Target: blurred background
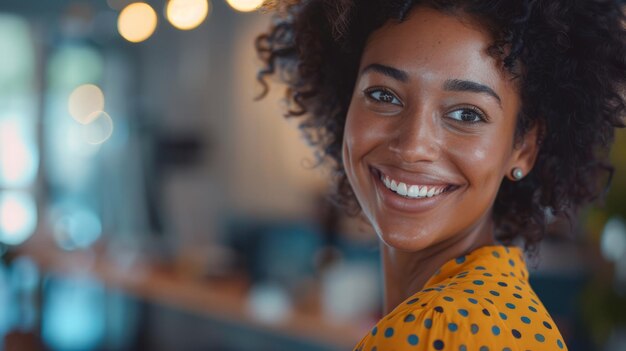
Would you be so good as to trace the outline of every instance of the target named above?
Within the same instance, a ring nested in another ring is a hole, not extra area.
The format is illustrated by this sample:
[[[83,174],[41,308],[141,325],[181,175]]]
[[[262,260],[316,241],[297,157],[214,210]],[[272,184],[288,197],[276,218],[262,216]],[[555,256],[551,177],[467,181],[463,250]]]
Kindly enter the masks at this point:
[[[252,101],[262,88],[254,79],[260,64],[254,51],[253,39],[269,25],[271,16],[258,10],[258,0],[156,0],[141,4],[126,0],[0,0],[0,350],[350,350],[381,316],[382,289],[376,236],[366,222],[344,216],[324,200],[330,188],[328,169],[314,166],[314,151],[305,144],[295,121],[281,118],[283,87],[275,85],[265,100]],[[611,158],[617,167],[607,201],[585,211],[574,226],[555,221],[541,248],[541,257],[531,269],[531,283],[553,316],[571,350],[626,350],[626,134],[619,130]]]

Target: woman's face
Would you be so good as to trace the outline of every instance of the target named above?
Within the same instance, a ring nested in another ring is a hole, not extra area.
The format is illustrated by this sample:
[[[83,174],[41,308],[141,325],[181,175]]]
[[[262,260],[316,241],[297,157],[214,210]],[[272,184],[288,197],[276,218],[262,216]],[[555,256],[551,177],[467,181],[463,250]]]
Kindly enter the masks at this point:
[[[359,72],[348,111],[343,144],[343,163],[349,180],[363,211],[382,240],[389,245],[407,251],[421,250],[445,239],[491,229],[491,208],[502,180],[508,175],[513,167],[521,167],[525,175],[532,166],[533,153],[514,148],[513,140],[517,113],[520,107],[520,97],[515,85],[499,63],[486,52],[493,40],[489,33],[471,21],[416,5],[403,23],[390,22],[373,33],[369,38],[361,58]]]

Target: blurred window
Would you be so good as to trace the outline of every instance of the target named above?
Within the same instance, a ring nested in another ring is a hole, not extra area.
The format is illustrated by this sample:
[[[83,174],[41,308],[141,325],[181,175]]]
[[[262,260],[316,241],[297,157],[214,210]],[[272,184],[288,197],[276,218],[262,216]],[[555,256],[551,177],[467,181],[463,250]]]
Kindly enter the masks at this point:
[[[30,28],[26,20],[15,15],[0,14],[0,50],[2,57],[0,64],[0,244],[15,245],[22,243],[34,233],[37,222],[37,212],[35,202],[35,182],[39,164],[39,154],[37,144],[37,131],[36,127],[38,104],[35,82],[36,67],[34,46]]]

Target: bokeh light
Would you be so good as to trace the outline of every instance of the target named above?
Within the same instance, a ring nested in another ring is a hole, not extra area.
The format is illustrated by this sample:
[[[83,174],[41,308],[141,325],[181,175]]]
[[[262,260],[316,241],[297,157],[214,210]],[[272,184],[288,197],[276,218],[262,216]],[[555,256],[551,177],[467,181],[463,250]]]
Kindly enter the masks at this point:
[[[89,123],[81,127],[81,135],[85,143],[94,145],[101,144],[108,140],[111,136],[114,128],[112,119],[105,111],[95,111],[88,117]]]
[[[267,323],[278,323],[283,322],[289,317],[292,312],[292,304],[288,294],[282,287],[276,284],[266,283],[255,285],[250,291],[248,299],[247,308],[250,314],[257,320]]]
[[[9,118],[4,120],[0,120],[0,186],[13,187],[24,187],[30,185],[35,179],[38,167],[39,160],[35,142],[32,137],[28,137],[27,127],[16,118]]]
[[[41,332],[44,341],[52,350],[92,350],[103,349],[100,344],[104,338],[106,325],[105,315],[105,287],[98,281],[86,276],[66,278],[52,276],[47,278],[44,285],[44,302],[42,308]]]
[[[24,242],[34,233],[37,223],[37,211],[35,202],[32,196],[26,193],[15,191],[6,191],[0,194],[0,242],[10,245],[18,245]]]
[[[58,203],[50,210],[50,221],[53,230],[52,232],[56,243],[61,249],[70,251],[80,249],[86,249],[98,240],[102,233],[102,222],[98,214],[87,206],[78,201],[71,201],[67,200]]]
[[[612,262],[617,262],[623,259],[626,255],[626,225],[622,219],[618,217],[612,217],[606,224],[603,230],[600,243],[601,251],[605,259]]]
[[[89,119],[98,117],[98,114],[94,114],[94,112],[103,110],[105,102],[103,93],[100,88],[92,84],[86,84],[78,87],[69,95],[68,108],[71,116],[78,122],[82,124],[88,124],[92,121]]]
[[[262,5],[263,1],[264,0],[227,0],[227,3],[234,9],[238,11],[244,12],[248,12],[256,10]]]
[[[188,30],[198,27],[206,18],[210,9],[210,3],[206,0],[170,0],[167,5],[166,10],[166,16],[170,23],[175,27],[182,30]]]
[[[155,31],[157,23],[157,17],[156,13],[152,7],[146,3],[140,2],[136,2],[125,7],[121,12],[118,18],[118,31],[123,38],[134,43],[141,42],[149,38]]]

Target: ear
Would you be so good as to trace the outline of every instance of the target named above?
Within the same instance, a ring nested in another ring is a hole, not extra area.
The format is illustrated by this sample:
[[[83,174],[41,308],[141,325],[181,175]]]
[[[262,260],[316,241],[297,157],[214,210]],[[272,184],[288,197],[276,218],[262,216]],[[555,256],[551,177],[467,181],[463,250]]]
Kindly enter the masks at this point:
[[[507,178],[512,181],[518,181],[513,176],[513,169],[520,168],[525,176],[530,173],[534,165],[540,148],[541,140],[543,139],[545,127],[539,119],[526,133],[521,139],[515,141],[513,150],[506,174]]]

